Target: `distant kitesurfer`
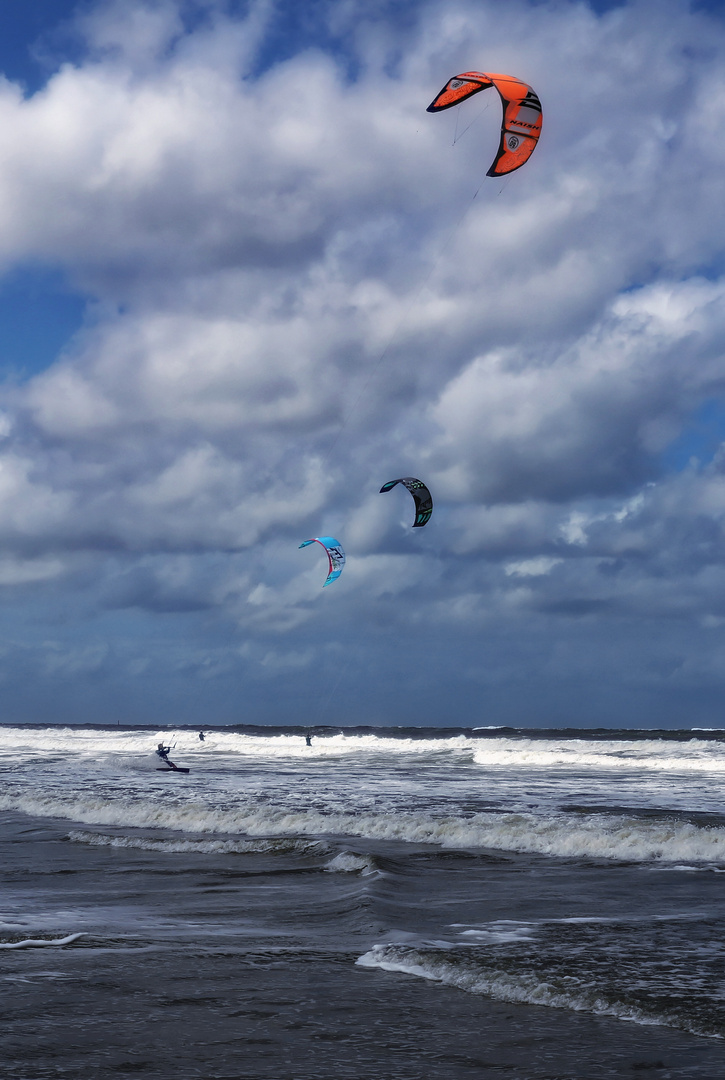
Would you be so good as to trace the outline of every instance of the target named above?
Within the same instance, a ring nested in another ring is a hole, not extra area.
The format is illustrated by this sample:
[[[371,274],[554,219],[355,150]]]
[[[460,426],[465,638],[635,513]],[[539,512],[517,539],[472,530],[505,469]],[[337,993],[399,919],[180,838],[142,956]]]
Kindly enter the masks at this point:
[[[312,743],[312,738],[310,733],[308,732],[305,737],[306,745],[311,747]]]
[[[199,735],[198,736],[200,741],[205,741],[205,735],[203,730],[199,731]]]
[[[164,762],[167,765],[173,770],[177,770],[177,766],[169,759],[168,754],[170,753],[171,747],[164,746],[164,743],[159,743],[156,753]]]

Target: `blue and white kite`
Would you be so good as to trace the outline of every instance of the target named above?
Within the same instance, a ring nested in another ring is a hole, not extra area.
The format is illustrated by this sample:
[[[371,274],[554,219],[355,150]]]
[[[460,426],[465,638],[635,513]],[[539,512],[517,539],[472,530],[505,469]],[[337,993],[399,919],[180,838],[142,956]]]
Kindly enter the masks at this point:
[[[335,538],[323,536],[309,539],[300,544],[298,548],[303,548],[314,543],[318,543],[326,550],[329,561],[329,572],[323,587],[328,585],[337,579],[340,575],[345,564],[345,553],[339,542]]]

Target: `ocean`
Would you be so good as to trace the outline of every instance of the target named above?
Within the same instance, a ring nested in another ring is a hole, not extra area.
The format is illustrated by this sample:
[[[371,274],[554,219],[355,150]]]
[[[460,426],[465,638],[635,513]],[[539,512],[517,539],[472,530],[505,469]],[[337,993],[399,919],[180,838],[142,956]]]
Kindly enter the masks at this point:
[[[228,727],[208,730],[203,742],[195,729],[0,726],[1,822],[0,956],[2,1077],[26,1080],[98,1080],[105,1077],[180,1080],[584,1080],[614,1077],[724,1078],[725,1062],[725,731],[537,730],[502,728],[309,728],[276,728]],[[190,773],[167,772],[154,752],[159,740],[173,747],[170,758]]]

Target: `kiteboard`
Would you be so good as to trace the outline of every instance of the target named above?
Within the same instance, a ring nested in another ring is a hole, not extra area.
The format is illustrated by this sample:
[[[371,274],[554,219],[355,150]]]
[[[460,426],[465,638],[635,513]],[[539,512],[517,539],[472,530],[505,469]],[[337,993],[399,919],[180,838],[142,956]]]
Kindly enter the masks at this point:
[[[171,772],[190,773],[190,768],[177,767],[173,768],[157,767],[156,771]]]

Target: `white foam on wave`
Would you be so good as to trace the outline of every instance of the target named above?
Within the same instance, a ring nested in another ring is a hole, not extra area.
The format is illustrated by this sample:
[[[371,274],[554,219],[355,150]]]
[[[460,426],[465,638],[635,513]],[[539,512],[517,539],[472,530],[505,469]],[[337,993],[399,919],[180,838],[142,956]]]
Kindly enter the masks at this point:
[[[328,733],[313,736],[312,745],[307,746],[302,733],[249,734],[212,728],[203,743],[193,731],[162,731],[90,730],[55,727],[32,729],[4,727],[0,759],[21,760],[28,755],[63,755],[81,765],[124,771],[147,771],[155,767],[154,749],[159,741],[173,745],[176,752],[196,768],[194,759],[223,765],[236,758],[273,764],[282,760],[306,761],[331,759],[373,762],[377,756],[389,761],[432,759],[453,766],[474,764],[492,771],[513,770],[523,773],[559,772],[635,773],[639,776],[710,774],[718,778],[725,774],[725,742],[694,738],[674,744],[661,738],[632,740],[592,740],[573,738],[540,739],[496,737],[481,739],[460,734],[447,737],[425,738],[389,737],[379,733]]]
[[[574,977],[545,980],[533,973],[516,973],[480,965],[466,957],[460,961],[398,944],[376,945],[356,961],[358,966],[408,974],[452,986],[464,991],[508,1002],[543,1006],[614,1017],[644,1025],[674,1026],[719,1038],[717,1033],[693,1028],[682,1018],[666,1012],[656,1013],[606,995]]]
[[[640,776],[643,772],[662,773],[725,773],[725,743],[692,739],[688,742],[677,743],[675,755],[672,743],[660,740],[605,740],[593,742],[586,740],[530,740],[492,739],[476,745],[473,754],[475,764],[491,768],[503,766],[516,768],[615,771],[621,772],[635,770]]]
[[[37,817],[69,819],[83,824],[162,829],[190,833],[259,836],[352,836],[460,849],[479,848],[565,857],[644,862],[725,864],[725,827],[702,826],[678,819],[651,820],[612,814],[584,815],[482,812],[465,817],[441,816],[425,812],[388,814],[326,814],[312,810],[289,811],[251,803],[224,810],[191,800],[106,799],[100,796],[0,795],[0,810],[15,810]]]
[[[527,924],[520,924],[503,921],[499,923],[490,924],[485,928],[477,928],[463,929],[459,931],[460,937],[466,939],[466,943],[475,944],[498,944],[533,940],[534,932],[533,927]]]
[[[618,739],[545,738],[508,737],[474,738],[462,734],[429,738],[390,737],[380,733],[327,733],[314,736],[309,747],[302,733],[250,734],[211,728],[203,743],[194,731],[166,731],[88,730],[57,727],[34,729],[4,727],[0,758],[61,754],[80,762],[102,764],[108,768],[144,770],[152,767],[153,753],[159,740],[172,745],[178,755],[214,763],[235,758],[273,763],[280,760],[355,759],[371,762],[377,755],[393,762],[405,757],[418,762],[427,757],[454,765],[473,763],[488,769],[591,771],[688,774],[703,773],[725,774],[725,742],[693,738],[675,743],[661,738],[632,740]]]
[[[120,836],[78,831],[71,831],[67,838],[73,842],[94,846],[132,849],[165,853],[230,854],[248,854],[252,853],[267,854],[304,854],[325,851],[325,846],[317,841],[303,841],[294,839],[254,840],[182,840],[159,838],[148,838],[133,836]]]
[[[325,871],[336,873],[360,873],[362,877],[380,873],[373,860],[370,856],[359,855],[351,852],[341,852],[323,867]]]
[[[31,948],[50,947],[54,946],[57,947],[67,945],[84,936],[84,932],[77,932],[58,939],[26,939],[16,942],[0,943],[0,949],[10,950]]]
[[[664,870],[686,872],[702,872],[725,873],[725,868],[714,866],[707,866],[684,864],[676,864],[665,867],[660,866],[651,868],[654,870]]]
[[[37,753],[65,753],[90,757],[97,761],[99,755],[149,754],[153,752],[159,742],[173,746],[177,754],[209,757],[220,753],[267,760],[284,758],[303,759],[378,754],[391,755],[408,754],[417,757],[433,754],[464,754],[470,761],[475,741],[464,735],[425,739],[396,738],[373,734],[347,733],[343,730],[336,734],[314,735],[309,747],[303,733],[250,734],[211,728],[202,743],[194,731],[161,730],[157,732],[116,730],[79,730],[61,727],[34,729],[4,727],[1,754],[22,751]]]

